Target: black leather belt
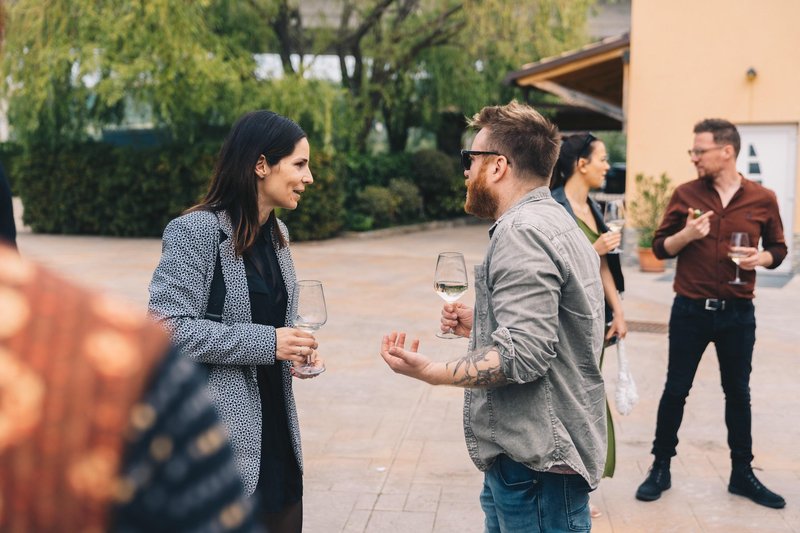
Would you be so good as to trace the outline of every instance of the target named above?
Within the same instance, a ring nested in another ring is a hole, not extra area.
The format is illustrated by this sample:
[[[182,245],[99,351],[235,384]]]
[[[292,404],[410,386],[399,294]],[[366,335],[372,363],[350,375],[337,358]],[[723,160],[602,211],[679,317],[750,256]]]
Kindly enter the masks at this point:
[[[732,306],[736,300],[728,300],[712,298],[702,299],[695,299],[682,296],[678,296],[683,301],[699,307],[704,310],[711,311],[723,311],[732,307]]]

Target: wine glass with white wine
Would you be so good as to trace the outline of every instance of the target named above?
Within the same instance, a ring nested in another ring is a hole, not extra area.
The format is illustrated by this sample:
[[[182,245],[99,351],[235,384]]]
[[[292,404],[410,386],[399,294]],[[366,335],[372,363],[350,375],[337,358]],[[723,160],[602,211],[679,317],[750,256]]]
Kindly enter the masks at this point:
[[[747,233],[743,232],[732,232],[730,240],[730,246],[728,254],[729,258],[736,264],[736,276],[734,280],[728,282],[729,284],[736,285],[743,285],[746,283],[740,279],[740,273],[739,264],[742,259],[748,256],[748,252],[743,249],[749,247],[749,237]]]
[[[606,202],[604,209],[604,222],[611,232],[621,232],[625,223],[625,206],[623,198],[616,200],[610,200]],[[610,254],[618,254],[622,252],[621,246],[607,252]]]
[[[316,280],[298,280],[295,285],[295,309],[293,319],[293,326],[297,329],[313,334],[327,322],[327,312],[322,283]],[[309,354],[306,363],[293,367],[296,373],[308,376],[319,374],[325,370],[324,366],[319,367],[315,366]]]
[[[436,293],[448,303],[455,303],[466,291],[468,287],[468,278],[464,258],[462,254],[458,252],[443,252],[438,256],[434,279],[434,288]],[[445,339],[454,339],[460,337],[452,331],[445,333],[437,332],[436,336]]]

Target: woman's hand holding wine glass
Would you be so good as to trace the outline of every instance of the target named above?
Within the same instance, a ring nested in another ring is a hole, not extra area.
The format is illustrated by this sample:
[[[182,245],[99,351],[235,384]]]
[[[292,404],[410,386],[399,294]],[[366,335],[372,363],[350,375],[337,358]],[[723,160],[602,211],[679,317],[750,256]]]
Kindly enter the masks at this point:
[[[295,309],[293,313],[294,328],[311,335],[327,322],[327,313],[322,283],[315,280],[302,280],[295,283]],[[308,377],[316,375],[324,371],[325,367],[321,360],[317,358],[315,349],[309,350],[300,347],[296,355],[305,356],[305,360],[300,364],[295,364],[292,371],[299,377]]]
[[[619,234],[620,236],[625,223],[625,205],[623,199],[606,201],[604,212],[604,221],[610,232]],[[606,252],[609,254],[618,254],[622,252],[621,248],[618,246]]]

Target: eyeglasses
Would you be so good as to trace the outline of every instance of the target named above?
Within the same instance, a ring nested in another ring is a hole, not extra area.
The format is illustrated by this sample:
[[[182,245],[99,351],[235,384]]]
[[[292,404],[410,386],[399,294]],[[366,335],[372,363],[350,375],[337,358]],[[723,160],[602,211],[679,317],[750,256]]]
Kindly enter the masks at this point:
[[[497,152],[491,151],[483,151],[465,150],[461,150],[461,164],[464,170],[466,171],[470,170],[471,165],[472,161],[472,156],[483,155],[491,155],[502,156],[508,158]],[[510,165],[510,161],[508,164]]]
[[[710,151],[724,148],[724,146],[714,146],[714,147],[703,149],[690,149],[686,151],[690,157],[702,157],[705,153]]]

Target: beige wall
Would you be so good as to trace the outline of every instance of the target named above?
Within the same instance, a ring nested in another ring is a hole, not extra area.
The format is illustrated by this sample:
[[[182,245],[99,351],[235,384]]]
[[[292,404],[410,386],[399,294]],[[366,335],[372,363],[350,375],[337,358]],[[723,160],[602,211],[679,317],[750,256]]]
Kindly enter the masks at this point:
[[[738,124],[800,123],[800,0],[633,0],[631,26],[631,50],[628,97],[626,102],[628,142],[627,146],[628,186],[633,191],[633,178],[638,173],[658,175],[665,171],[677,184],[697,177],[685,151],[692,146],[692,125],[703,118],[722,117]],[[795,186],[794,233],[800,232],[800,148],[798,147],[798,166]],[[746,72],[751,66],[757,70],[757,79],[748,82]]]

